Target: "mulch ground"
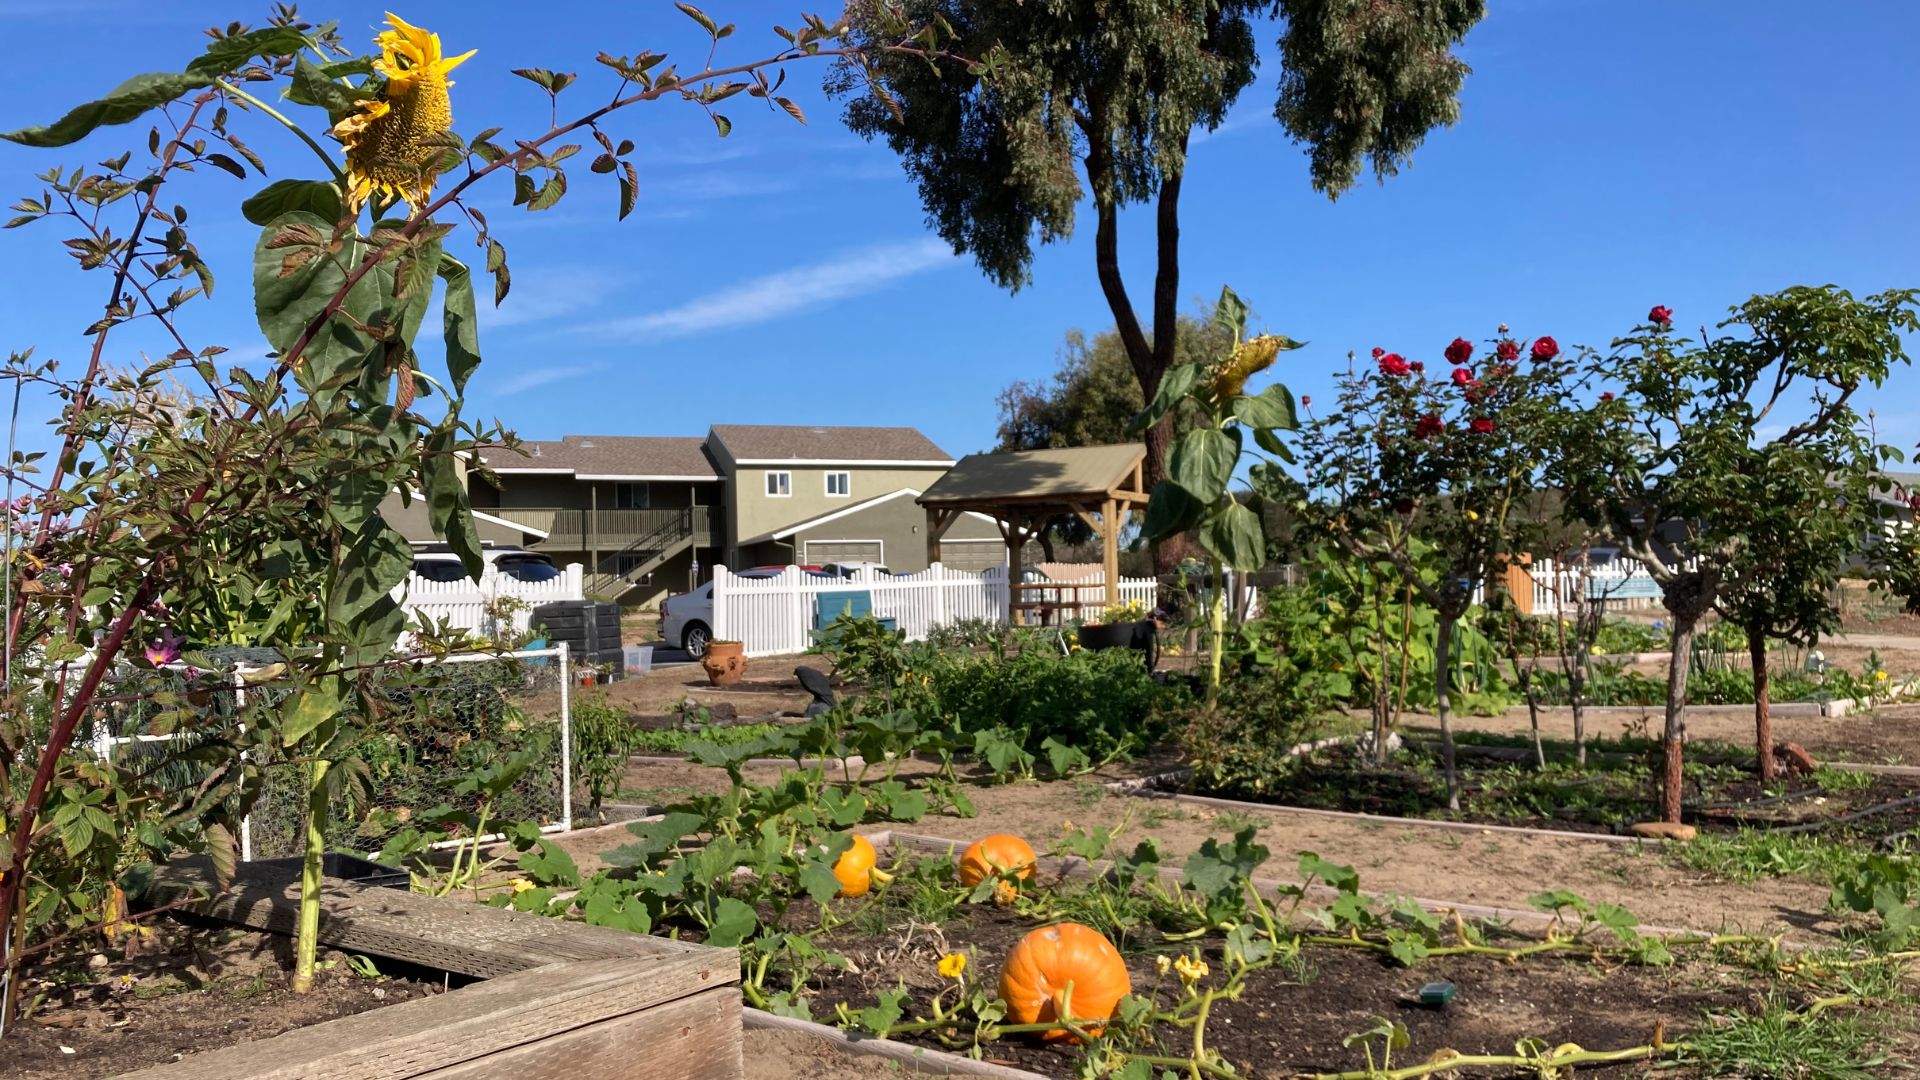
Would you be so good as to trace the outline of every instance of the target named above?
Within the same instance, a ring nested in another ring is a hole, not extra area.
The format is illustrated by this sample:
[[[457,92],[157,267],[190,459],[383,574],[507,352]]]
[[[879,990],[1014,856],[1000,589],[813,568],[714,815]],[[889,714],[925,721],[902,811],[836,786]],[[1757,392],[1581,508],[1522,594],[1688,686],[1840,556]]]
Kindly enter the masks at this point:
[[[391,976],[365,977],[354,973],[345,954],[323,949],[314,989],[295,995],[289,987],[292,963],[290,938],[228,928],[202,929],[163,919],[154,924],[156,938],[130,959],[115,952],[76,956],[66,968],[40,970],[28,989],[41,1000],[0,1042],[0,1075],[13,1080],[90,1080],[177,1061],[189,1055],[268,1038],[299,1028],[442,992],[444,983]]]

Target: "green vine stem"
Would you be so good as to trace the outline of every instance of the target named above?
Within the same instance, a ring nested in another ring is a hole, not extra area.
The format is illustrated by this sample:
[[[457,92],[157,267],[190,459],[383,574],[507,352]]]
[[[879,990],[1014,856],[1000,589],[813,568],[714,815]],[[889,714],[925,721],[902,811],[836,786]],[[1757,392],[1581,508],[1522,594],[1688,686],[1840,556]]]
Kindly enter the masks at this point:
[[[283,114],[262,100],[224,79],[217,79],[216,84],[229,94],[279,122],[298,137],[327,165],[336,181],[344,181],[344,175],[332,157],[304,130]]]

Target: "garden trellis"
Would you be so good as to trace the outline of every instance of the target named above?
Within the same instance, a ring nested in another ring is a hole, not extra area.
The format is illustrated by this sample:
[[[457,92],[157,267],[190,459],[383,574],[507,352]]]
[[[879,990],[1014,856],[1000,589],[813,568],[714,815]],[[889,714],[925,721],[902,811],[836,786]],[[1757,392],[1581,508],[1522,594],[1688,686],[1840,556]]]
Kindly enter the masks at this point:
[[[392,662],[398,665],[504,665],[499,681],[471,680],[464,685],[398,688],[399,704],[427,711],[450,708],[470,718],[491,715],[475,703],[503,705],[494,719],[498,726],[520,725],[535,738],[546,718],[523,706],[552,695],[554,737],[513,794],[518,819],[537,821],[543,833],[558,833],[572,829],[572,662],[566,644],[500,653],[474,652],[404,658]],[[416,814],[456,800],[452,785],[462,777],[459,770],[419,776],[394,765],[425,761],[410,751],[385,772],[374,768],[365,812],[343,822],[335,847],[349,847],[357,854],[372,855]],[[293,763],[268,764],[260,794],[238,828],[241,861],[297,855],[300,818],[297,786],[282,775]],[[208,738],[208,728],[154,735],[141,730],[146,714],[141,705],[153,699],[129,696],[115,709],[100,717],[90,742],[96,756],[158,758],[187,740]],[[272,670],[263,664],[236,663],[219,674],[229,706],[223,710],[231,719],[244,716],[251,696],[278,693],[272,685],[254,685],[251,678]],[[158,671],[178,677],[193,672],[185,663],[173,663]],[[181,761],[179,781],[189,785],[198,781]],[[440,847],[471,841],[470,837],[435,842]],[[484,732],[452,732],[453,741]],[[448,700],[465,693],[468,701]]]

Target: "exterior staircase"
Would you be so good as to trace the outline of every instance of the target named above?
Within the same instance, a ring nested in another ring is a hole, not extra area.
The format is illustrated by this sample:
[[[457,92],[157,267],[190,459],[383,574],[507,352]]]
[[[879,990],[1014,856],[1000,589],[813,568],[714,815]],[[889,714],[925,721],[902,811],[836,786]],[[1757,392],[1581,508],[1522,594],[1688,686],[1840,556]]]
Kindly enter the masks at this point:
[[[582,586],[587,594],[617,601],[628,591],[638,585],[643,578],[692,546],[696,542],[695,513],[707,508],[695,507],[666,518],[658,525],[623,548],[603,555],[595,566],[589,568]]]

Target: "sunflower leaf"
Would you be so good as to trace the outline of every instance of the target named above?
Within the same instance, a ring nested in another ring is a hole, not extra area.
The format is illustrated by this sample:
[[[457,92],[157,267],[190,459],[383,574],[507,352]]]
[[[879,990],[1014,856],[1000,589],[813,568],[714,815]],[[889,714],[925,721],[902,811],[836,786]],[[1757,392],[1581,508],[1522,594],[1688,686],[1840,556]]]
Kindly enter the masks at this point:
[[[57,147],[72,144],[100,127],[128,123],[152,109],[173,101],[190,91],[206,88],[212,82],[211,77],[201,74],[163,72],[135,75],[101,98],[75,107],[52,124],[0,133],[0,139],[33,147]]]
[[[210,44],[203,55],[188,63],[185,71],[190,74],[218,76],[237,70],[255,56],[279,57],[298,54],[309,43],[306,35],[291,26],[275,26],[222,37]]]

